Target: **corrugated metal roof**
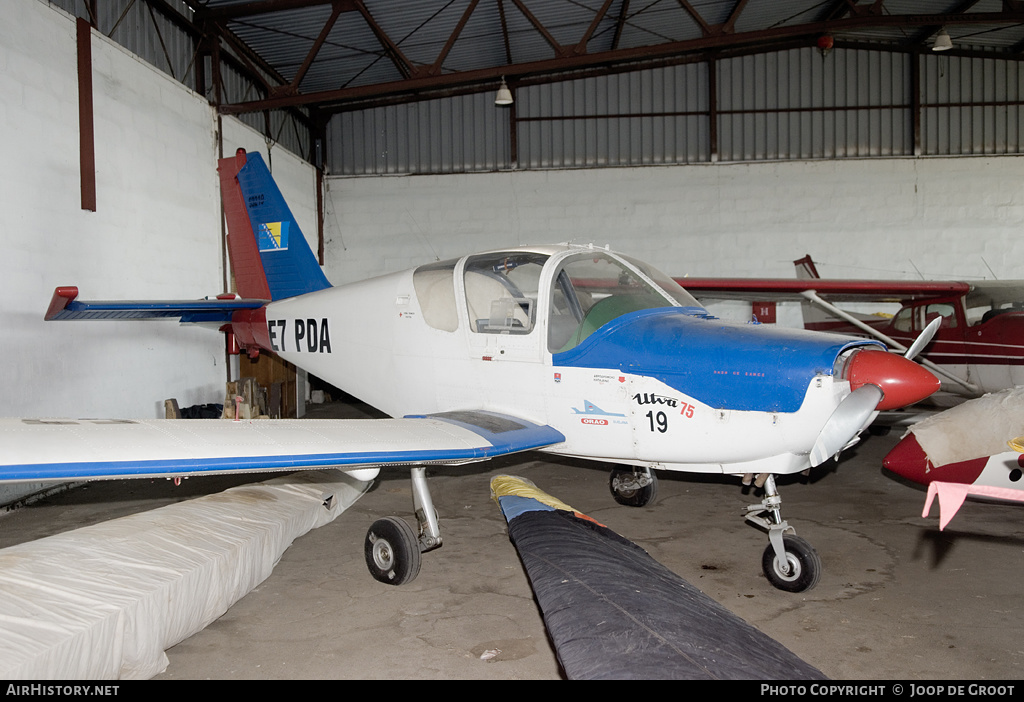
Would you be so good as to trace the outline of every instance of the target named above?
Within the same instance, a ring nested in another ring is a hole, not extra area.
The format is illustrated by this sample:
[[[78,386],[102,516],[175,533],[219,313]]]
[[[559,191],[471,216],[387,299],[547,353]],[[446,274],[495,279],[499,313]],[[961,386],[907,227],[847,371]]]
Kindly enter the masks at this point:
[[[1024,3],[995,0],[415,0],[104,0],[92,18],[85,0],[52,0],[196,90],[202,90],[224,113],[237,115],[302,154],[327,121],[331,167],[353,173],[437,172],[515,167],[564,167],[729,160],[961,153],[1021,153],[1021,61],[1024,56]],[[515,112],[494,110],[491,96],[504,77],[516,93]],[[931,52],[932,41],[941,28],[951,35],[955,48],[939,55]],[[834,52],[818,51],[818,40],[831,36]],[[350,132],[338,132],[338,117],[348,112]],[[220,71],[211,70],[215,49],[221,58]],[[919,71],[918,95],[911,94]]]
[[[339,0],[336,6],[325,0],[207,0],[196,7],[197,18],[236,35],[287,80],[292,81],[308,55],[311,66],[298,85],[300,95],[290,104],[316,104],[333,111],[398,99],[427,98],[476,90],[493,90],[501,75],[525,85],[618,70],[621,65],[682,60],[689,54],[778,50],[784,42],[813,46],[820,34],[830,33],[836,42],[871,42],[897,51],[927,50],[935,33],[944,25],[958,45],[969,43],[971,51],[988,51],[1017,59],[1024,36],[1024,12],[997,0],[887,0],[861,4],[816,0],[631,0]],[[342,10],[323,47],[314,56],[309,53],[333,6]],[[266,104],[231,109],[263,109]],[[432,67],[443,57],[439,72]],[[284,104],[284,97],[268,106]],[[991,22],[974,23],[979,17]]]

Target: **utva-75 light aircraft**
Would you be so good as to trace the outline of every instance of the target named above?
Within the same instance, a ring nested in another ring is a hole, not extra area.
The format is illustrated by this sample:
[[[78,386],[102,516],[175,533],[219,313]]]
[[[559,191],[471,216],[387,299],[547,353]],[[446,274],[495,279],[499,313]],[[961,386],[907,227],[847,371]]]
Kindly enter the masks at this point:
[[[382,410],[394,419],[368,420],[142,421],[116,422],[7,420],[0,471],[4,480],[58,480],[336,467],[369,480],[384,466],[410,466],[418,534],[403,519],[387,518],[373,523],[364,542],[367,566],[378,580],[399,585],[417,576],[421,552],[441,545],[441,535],[425,477],[426,465],[466,463],[532,449],[615,464],[609,485],[616,500],[627,505],[647,505],[657,492],[655,469],[756,476],[766,496],[746,516],[770,534],[762,562],[767,579],[782,590],[803,591],[817,583],[821,564],[815,552],[782,518],[774,477],[819,465],[855,442],[877,411],[920,401],[940,386],[934,375],[875,341],[722,321],[710,316],[680,285],[648,265],[600,248],[564,245],[509,249],[433,263],[354,284],[332,287],[323,275],[260,156],[240,152],[219,165],[237,297],[180,302],[81,302],[76,288],[57,288],[46,319],[175,317],[232,332],[250,354],[270,351]]]

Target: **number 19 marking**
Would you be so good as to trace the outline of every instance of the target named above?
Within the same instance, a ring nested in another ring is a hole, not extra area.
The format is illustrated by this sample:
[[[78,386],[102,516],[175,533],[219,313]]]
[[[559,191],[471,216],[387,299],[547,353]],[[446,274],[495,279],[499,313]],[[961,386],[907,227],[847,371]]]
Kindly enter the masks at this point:
[[[653,411],[649,411],[645,416],[649,419],[650,427],[650,431],[657,431],[660,433],[665,433],[668,429],[668,425],[667,416],[664,412],[660,411],[655,414]]]

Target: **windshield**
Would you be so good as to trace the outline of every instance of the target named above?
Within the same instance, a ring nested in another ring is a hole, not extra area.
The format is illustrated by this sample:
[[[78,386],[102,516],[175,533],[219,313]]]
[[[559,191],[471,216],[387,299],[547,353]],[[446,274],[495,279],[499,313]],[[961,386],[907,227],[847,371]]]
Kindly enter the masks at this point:
[[[575,347],[601,326],[622,315],[639,310],[673,306],[700,307],[698,303],[676,283],[663,274],[646,265],[630,260],[644,274],[664,287],[665,291],[659,290],[623,263],[603,253],[592,252],[568,259],[557,273],[553,287],[548,330],[548,348],[553,353],[565,351]]]

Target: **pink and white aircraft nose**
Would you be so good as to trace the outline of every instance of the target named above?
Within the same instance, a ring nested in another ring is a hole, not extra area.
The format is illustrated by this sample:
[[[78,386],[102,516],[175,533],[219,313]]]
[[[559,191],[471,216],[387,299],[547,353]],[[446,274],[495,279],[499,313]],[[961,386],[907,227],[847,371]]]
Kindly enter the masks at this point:
[[[864,385],[875,385],[881,389],[884,396],[877,406],[877,410],[891,410],[911,405],[928,397],[938,390],[940,385],[939,379],[929,371],[918,364],[899,355],[880,350],[862,349],[853,354],[845,371],[845,377],[850,382],[852,391]]]

